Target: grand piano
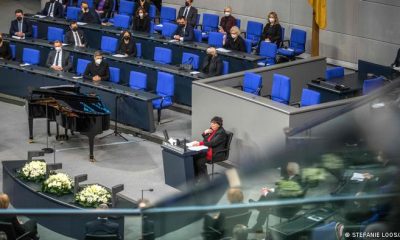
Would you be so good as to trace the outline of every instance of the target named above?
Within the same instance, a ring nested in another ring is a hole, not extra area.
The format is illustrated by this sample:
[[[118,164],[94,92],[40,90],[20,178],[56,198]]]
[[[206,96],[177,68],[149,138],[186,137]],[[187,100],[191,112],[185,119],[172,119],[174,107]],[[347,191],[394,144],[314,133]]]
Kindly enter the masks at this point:
[[[57,125],[57,134],[56,139],[60,139],[59,130],[59,126],[62,126],[65,130],[66,134],[68,129],[72,132],[77,132],[88,137],[89,141],[90,157],[90,161],[95,161],[93,152],[95,136],[110,128],[110,112],[95,94],[86,94],[80,93],[79,88],[73,85],[66,85],[62,86],[52,86],[30,89],[30,94],[27,98],[27,106],[29,129],[29,140],[33,142],[33,120],[36,118],[48,118],[47,131],[50,135],[49,121],[55,121]]]

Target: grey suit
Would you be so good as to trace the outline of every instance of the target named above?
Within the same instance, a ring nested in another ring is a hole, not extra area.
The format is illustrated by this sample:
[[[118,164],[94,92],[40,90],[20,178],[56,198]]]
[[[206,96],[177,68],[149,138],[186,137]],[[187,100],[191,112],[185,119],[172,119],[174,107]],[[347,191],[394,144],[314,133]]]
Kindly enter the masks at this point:
[[[70,54],[67,52],[63,50],[62,51],[62,59],[61,64],[62,62],[63,71],[67,72],[71,70],[72,68],[72,62],[70,58]],[[56,52],[57,51],[53,50],[49,53],[46,63],[47,68],[48,67],[51,67],[53,64],[56,56]]]

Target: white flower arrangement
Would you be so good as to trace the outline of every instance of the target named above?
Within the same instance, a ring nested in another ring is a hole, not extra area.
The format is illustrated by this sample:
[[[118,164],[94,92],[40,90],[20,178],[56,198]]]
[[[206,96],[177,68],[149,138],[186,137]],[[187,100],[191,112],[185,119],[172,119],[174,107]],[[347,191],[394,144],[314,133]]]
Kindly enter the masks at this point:
[[[63,173],[56,173],[58,174],[50,175],[49,178],[44,181],[42,187],[42,191],[45,192],[51,193],[59,196],[71,193],[72,192],[73,184],[71,179],[67,174]]]
[[[44,180],[45,179],[46,171],[46,162],[42,161],[33,161],[26,163],[18,172],[18,176],[22,179],[30,181],[39,182]]]
[[[92,185],[87,185],[84,189],[77,193],[75,197],[75,201],[79,204],[85,207],[98,207],[101,203],[107,204],[109,203],[111,199],[111,195],[109,191],[105,188],[96,184]]]

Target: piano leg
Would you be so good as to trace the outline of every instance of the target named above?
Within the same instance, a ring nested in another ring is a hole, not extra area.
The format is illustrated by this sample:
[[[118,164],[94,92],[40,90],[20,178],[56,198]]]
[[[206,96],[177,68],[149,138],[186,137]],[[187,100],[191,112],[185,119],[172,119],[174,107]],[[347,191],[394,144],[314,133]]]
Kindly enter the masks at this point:
[[[28,117],[28,121],[29,133],[29,143],[33,143],[33,117]]]
[[[87,135],[89,139],[90,156],[90,159],[88,159],[92,162],[95,162],[94,153],[93,155],[94,149],[94,141],[95,135]]]

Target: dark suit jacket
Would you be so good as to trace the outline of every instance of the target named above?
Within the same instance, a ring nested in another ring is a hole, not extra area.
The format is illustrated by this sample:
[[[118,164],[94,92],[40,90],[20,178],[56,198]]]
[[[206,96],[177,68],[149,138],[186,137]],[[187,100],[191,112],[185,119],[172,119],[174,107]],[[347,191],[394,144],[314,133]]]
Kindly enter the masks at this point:
[[[111,14],[113,9],[114,1],[112,0],[105,0],[105,2],[103,6],[103,11],[105,12],[101,15],[102,19],[103,17],[110,18],[111,16]],[[94,5],[96,10],[98,8],[100,1],[101,0],[95,0]]]
[[[110,75],[109,67],[108,63],[104,61],[104,58],[100,65],[97,66],[94,61],[88,64],[83,75],[84,78],[87,79],[92,80],[93,77],[97,75],[98,75],[101,77],[101,81],[109,81]]]
[[[275,43],[279,46],[282,40],[281,37],[281,33],[282,29],[280,25],[281,24],[274,24],[272,27],[269,22],[264,28],[263,31],[261,39],[261,41],[263,41],[267,38],[268,38],[272,41],[271,42]]]
[[[11,216],[5,215],[0,217],[0,221],[3,222],[11,223],[13,225],[15,233],[16,233],[17,237],[18,237],[25,233],[25,229],[23,227],[19,222],[16,216]]]
[[[64,40],[65,40],[64,42],[68,44],[75,45],[75,41],[73,35],[72,30],[68,31],[65,35]],[[86,46],[86,40],[84,34],[84,32],[82,30],[78,29],[77,31],[80,38],[82,44]]]
[[[184,30],[183,32],[184,28],[179,26],[174,34],[174,35],[178,35],[182,37],[183,37],[183,41],[187,42],[188,41],[193,41],[194,37],[194,31],[192,26],[191,25],[187,25],[185,28],[185,32]]]
[[[195,27],[197,22],[197,17],[198,11],[195,7],[191,6],[188,14],[187,15],[187,23],[193,27]],[[184,12],[186,7],[181,7],[178,13],[178,18],[183,16]]]
[[[208,56],[207,55],[204,59],[203,65],[202,68],[202,72],[208,75],[209,77],[221,75],[222,71],[222,60],[217,56],[212,58]],[[209,66],[207,72],[207,66]]]
[[[223,127],[220,127],[211,139],[209,142],[208,139],[211,134],[202,134],[203,138],[204,146],[206,146],[210,148],[212,148],[212,157],[213,161],[218,161],[222,160],[225,156],[225,152],[218,152],[221,150],[225,149],[226,145],[227,137],[227,135]]]
[[[93,221],[86,223],[86,234],[99,235],[115,234],[119,235],[119,227],[118,223],[113,222],[107,219],[100,218]]]
[[[63,18],[64,16],[64,10],[62,4],[57,1],[54,2],[54,7],[53,11],[54,17],[59,18]],[[50,6],[51,3],[49,2],[48,1],[45,5],[45,6],[41,13],[43,15],[48,15],[48,13]]]
[[[231,15],[227,17],[227,16],[222,17],[220,21],[220,25],[226,33],[230,33],[230,29],[234,26],[236,26],[236,19],[232,16]]]
[[[71,61],[69,52],[62,50],[62,63],[63,71],[68,72],[72,69],[72,61]],[[53,64],[55,59],[56,53],[56,51],[55,50],[51,50],[49,54],[47,59],[46,64],[47,67],[51,67]]]
[[[28,20],[24,18],[23,21],[22,27],[22,31],[25,35],[25,37],[32,37],[32,26],[29,20]],[[13,20],[11,23],[10,29],[9,32],[11,36],[14,36],[17,31],[18,33],[18,22],[17,20]]]
[[[246,52],[245,40],[240,36],[238,36],[237,40],[236,38],[236,42],[232,37],[228,36],[227,35],[227,39],[225,43],[224,48],[238,51],[245,52]]]
[[[128,54],[130,56],[136,56],[136,44],[133,39],[132,37],[128,43],[129,44],[125,44],[124,40],[122,39],[120,40],[118,49],[118,53],[123,54]]]
[[[89,8],[89,12],[88,12],[84,14],[83,13],[81,10],[79,13],[78,20],[81,22],[92,23],[96,24],[100,24],[101,23],[100,18],[96,11],[92,8]]]
[[[0,58],[7,59],[5,60],[9,60],[13,57],[12,56],[11,50],[9,42],[5,42],[3,39],[2,46],[0,48]]]
[[[149,16],[144,16],[141,20],[139,16],[135,16],[133,23],[132,30],[135,31],[145,32],[149,32],[150,28],[150,20]]]
[[[150,3],[146,0],[144,3],[144,8],[147,13],[149,13],[150,5]],[[135,15],[140,6],[139,1],[140,3],[140,0],[136,0],[135,3],[136,3],[135,6],[134,13]]]

